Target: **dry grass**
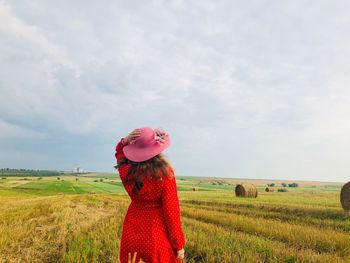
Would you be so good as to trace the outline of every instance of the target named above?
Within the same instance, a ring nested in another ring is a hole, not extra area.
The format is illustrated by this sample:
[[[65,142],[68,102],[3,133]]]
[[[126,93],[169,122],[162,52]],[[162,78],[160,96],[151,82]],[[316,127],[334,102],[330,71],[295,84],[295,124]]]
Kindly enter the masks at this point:
[[[235,198],[232,192],[211,192],[190,191],[180,193],[183,226],[187,241],[187,263],[201,262],[350,262],[350,216],[340,208],[338,193],[289,193],[282,195],[275,193],[263,193],[256,199]],[[37,197],[23,196],[19,199],[12,197],[1,197],[0,208],[0,262],[118,262],[119,244],[122,222],[130,199],[124,194],[119,195],[97,194],[67,195],[58,195]]]
[[[121,222],[127,205],[125,198],[117,200],[106,197],[82,196],[62,196],[41,197],[21,200],[3,199],[0,206],[0,262],[106,262],[116,262],[118,255],[118,233],[120,233]]]

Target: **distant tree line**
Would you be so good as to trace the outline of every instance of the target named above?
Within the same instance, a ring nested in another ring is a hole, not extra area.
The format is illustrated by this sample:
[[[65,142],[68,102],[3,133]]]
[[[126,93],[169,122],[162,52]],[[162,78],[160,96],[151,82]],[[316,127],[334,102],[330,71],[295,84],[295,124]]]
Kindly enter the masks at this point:
[[[42,170],[26,169],[22,169],[4,168],[0,168],[0,175],[3,176],[19,176],[17,177],[24,176],[36,176],[40,177],[45,176],[56,176],[61,175],[64,173],[59,171],[53,170]]]

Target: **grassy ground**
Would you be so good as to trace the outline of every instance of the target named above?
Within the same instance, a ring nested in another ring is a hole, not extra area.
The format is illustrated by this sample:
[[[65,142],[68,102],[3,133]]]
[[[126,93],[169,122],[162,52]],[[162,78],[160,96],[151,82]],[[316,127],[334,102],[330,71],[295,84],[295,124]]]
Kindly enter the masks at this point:
[[[186,262],[350,262],[350,215],[342,210],[339,203],[340,184],[306,184],[284,193],[267,193],[263,191],[265,182],[260,182],[258,199],[236,198],[233,193],[234,182],[229,180],[200,180],[196,178],[181,178],[178,183],[183,228],[187,240],[186,249],[187,257]],[[121,233],[121,225],[129,203],[129,199],[117,177],[103,175],[99,177],[87,177],[61,176],[59,180],[55,177],[44,177],[40,180],[34,177],[21,177],[0,179],[0,262],[118,262],[119,240]]]

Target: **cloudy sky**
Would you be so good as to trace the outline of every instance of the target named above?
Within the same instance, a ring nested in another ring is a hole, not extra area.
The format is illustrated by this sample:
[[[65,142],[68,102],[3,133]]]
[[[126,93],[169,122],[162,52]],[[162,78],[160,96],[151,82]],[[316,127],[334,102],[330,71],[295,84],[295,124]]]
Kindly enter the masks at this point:
[[[251,178],[265,178],[346,181],[350,180],[350,32],[350,1],[344,0],[230,1],[209,1],[205,0],[183,1],[114,1],[0,0],[0,167],[55,169],[70,170],[76,163],[91,171],[113,171],[115,143],[132,129],[145,126],[160,127],[169,131],[173,143],[166,152],[179,175]]]

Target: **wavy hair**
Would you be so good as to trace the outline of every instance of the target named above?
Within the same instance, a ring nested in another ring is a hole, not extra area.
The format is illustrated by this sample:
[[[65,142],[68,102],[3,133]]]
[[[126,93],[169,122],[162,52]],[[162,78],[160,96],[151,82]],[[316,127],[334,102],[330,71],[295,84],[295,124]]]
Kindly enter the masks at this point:
[[[121,159],[117,164],[115,168],[119,170],[121,168],[125,165],[131,165],[127,173],[125,182],[128,184],[135,184],[133,190],[134,194],[138,195],[142,187],[142,182],[145,177],[149,179],[154,178],[161,181],[162,174],[170,178],[174,176],[172,167],[171,166],[165,155],[161,153],[146,161],[142,162],[134,162],[126,158]]]

